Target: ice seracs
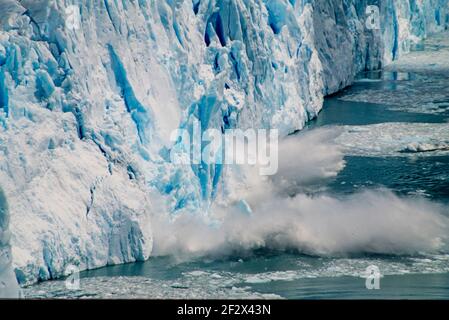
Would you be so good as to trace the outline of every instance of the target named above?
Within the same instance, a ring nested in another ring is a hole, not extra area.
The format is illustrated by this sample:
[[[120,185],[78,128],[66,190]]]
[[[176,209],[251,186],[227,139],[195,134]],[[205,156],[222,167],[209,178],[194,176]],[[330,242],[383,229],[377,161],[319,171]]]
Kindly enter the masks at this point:
[[[12,268],[12,260],[10,244],[9,242],[10,238],[10,234],[8,226],[9,224],[9,218],[8,205],[4,194],[2,189],[0,187],[0,299],[9,298],[19,298],[19,288],[17,284],[16,278]]]

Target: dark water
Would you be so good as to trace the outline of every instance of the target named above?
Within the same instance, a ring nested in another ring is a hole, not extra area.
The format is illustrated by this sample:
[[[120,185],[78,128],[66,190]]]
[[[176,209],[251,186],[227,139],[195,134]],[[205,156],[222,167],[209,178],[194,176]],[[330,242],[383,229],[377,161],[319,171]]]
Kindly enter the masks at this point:
[[[426,91],[431,98],[433,91],[447,97],[447,106],[449,106],[449,90],[447,85],[449,78],[436,75],[410,74],[402,74],[401,78],[406,80],[397,80],[397,73],[385,73],[365,74],[371,79],[380,77],[384,81],[368,82],[359,82],[337,94],[326,99],[323,109],[318,118],[309,124],[309,129],[332,125],[362,126],[385,123],[430,123],[440,124],[449,123],[449,108],[437,113],[421,113],[410,111],[408,101],[402,106],[391,109],[391,105],[374,103],[362,101],[344,101],[345,96],[369,90],[381,93],[392,91],[393,95],[397,91],[410,92],[412,102],[414,94],[422,95],[420,90]],[[431,199],[445,202],[449,202],[449,152],[442,155],[411,156],[398,154],[394,156],[384,157],[362,156],[349,155],[345,157],[346,166],[330,187],[331,192],[347,194],[353,193],[365,188],[386,187],[401,195],[423,195]]]
[[[367,81],[358,81],[351,86],[334,95],[327,98],[324,103],[322,111],[317,118],[308,124],[310,128],[328,125],[364,125],[394,122],[417,123],[449,123],[449,102],[448,75],[388,72],[371,72],[360,75]],[[352,95],[361,95],[362,98],[355,101],[346,98]],[[435,103],[434,109],[425,106],[429,103]],[[416,111],[416,105],[424,106]]]
[[[442,123],[446,122],[448,118],[445,116],[439,115],[397,111],[391,110],[386,106],[381,104],[360,102],[342,101],[335,96],[327,99],[324,104],[324,108],[319,115],[317,119],[312,122],[309,126],[310,128],[328,125],[368,125],[372,124],[396,122],[417,123]]]
[[[430,274],[396,275],[388,275],[382,278],[379,290],[371,290],[361,289],[365,280],[347,276],[322,278],[317,281],[317,279],[303,279],[299,281],[286,282],[280,282],[274,283],[270,289],[278,292],[282,292],[282,296],[289,299],[448,299],[449,285],[449,274]],[[259,292],[266,292],[266,285],[254,285],[253,288]]]
[[[443,254],[432,256],[383,256],[375,255],[333,258],[313,257],[294,252],[278,252],[258,250],[245,257],[227,257],[221,260],[201,259],[182,263],[167,257],[154,257],[146,262],[115,266],[83,272],[81,282],[93,281],[92,287],[83,295],[97,297],[110,297],[104,295],[104,291],[119,291],[120,287],[138,287],[144,292],[143,297],[197,297],[204,293],[206,297],[247,297],[246,293],[273,294],[278,297],[294,299],[417,299],[449,299],[449,255]],[[449,82],[420,75],[375,74],[368,76],[377,82],[362,81],[338,94],[327,99],[323,110],[317,119],[309,125],[309,129],[329,125],[364,126],[382,123],[424,123],[439,124],[448,122],[449,110],[445,109],[444,97],[440,92],[446,90],[443,85]],[[422,196],[438,202],[449,203],[449,154],[430,154],[414,155],[400,154],[384,156],[360,155],[347,155],[345,168],[329,186],[328,192],[334,195],[347,195],[369,188],[385,187],[402,196]],[[443,108],[434,112],[419,109],[420,105],[410,107],[409,102],[401,106],[394,101],[394,92],[404,96],[420,94],[421,90],[427,92],[428,97],[433,97],[432,90],[438,93],[437,108]],[[384,275],[380,281],[380,290],[367,290],[362,276],[369,265],[377,265]],[[60,285],[49,283],[30,289],[29,296],[71,296]],[[363,93],[367,91],[374,97],[384,95],[396,104],[360,101],[345,101],[345,96]],[[151,279],[151,284],[140,286],[130,279]],[[131,290],[125,293],[125,297],[142,297]],[[117,284],[108,284],[106,279],[121,279]]]
[[[449,156],[431,156],[418,158],[400,157],[392,157],[386,158],[376,157],[346,156],[346,168],[341,172],[335,181],[331,183],[330,188],[335,193],[350,194],[364,188],[374,188],[387,187],[392,190],[401,195],[418,195],[444,202],[449,202]]]

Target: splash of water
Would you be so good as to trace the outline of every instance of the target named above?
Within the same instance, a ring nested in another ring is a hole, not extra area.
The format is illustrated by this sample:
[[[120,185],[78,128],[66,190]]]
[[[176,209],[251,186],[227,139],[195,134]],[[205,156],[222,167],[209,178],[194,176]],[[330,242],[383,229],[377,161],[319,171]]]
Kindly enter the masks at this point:
[[[306,254],[333,256],[362,253],[401,254],[433,253],[447,250],[449,222],[446,207],[423,199],[399,197],[387,190],[369,190],[343,198],[337,198],[321,193],[310,196],[310,191],[320,189],[344,167],[343,152],[335,141],[341,130],[333,128],[321,128],[289,137],[279,145],[279,172],[269,179],[258,176],[256,168],[245,168],[231,196],[231,201],[226,204],[219,203],[214,205],[208,218],[198,215],[179,215],[173,222],[161,217],[155,217],[155,255],[173,255],[183,258],[206,255],[227,255],[260,248],[285,249],[295,249]],[[211,224],[211,216],[216,223]],[[243,201],[245,210],[240,205]]]

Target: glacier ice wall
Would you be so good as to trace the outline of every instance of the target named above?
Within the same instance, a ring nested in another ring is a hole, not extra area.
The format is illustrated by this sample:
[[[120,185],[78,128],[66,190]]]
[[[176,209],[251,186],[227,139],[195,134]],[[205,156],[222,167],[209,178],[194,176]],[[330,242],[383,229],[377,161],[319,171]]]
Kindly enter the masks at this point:
[[[10,244],[9,242],[10,238],[10,233],[8,228],[9,220],[9,215],[8,208],[5,195],[0,187],[0,298],[19,298],[19,288],[12,267],[12,260]]]
[[[177,128],[192,128],[193,120],[200,119],[202,131],[211,128],[278,128],[283,135],[300,129],[321,110],[324,95],[333,93],[350,84],[359,71],[381,67],[410,49],[411,44],[431,33],[448,27],[449,20],[447,0],[252,0],[141,0],[135,1],[91,0],[0,0],[0,183],[4,188],[11,207],[11,228],[14,263],[18,282],[27,283],[62,276],[69,264],[83,269],[149,258],[152,248],[151,214],[163,212],[173,215],[189,212],[206,214],[209,203],[218,197],[226,199],[227,185],[223,166],[206,164],[179,167],[169,163],[170,133]],[[366,6],[375,4],[380,8],[381,30],[366,29]],[[72,12],[66,10],[72,4],[79,12],[79,25]]]

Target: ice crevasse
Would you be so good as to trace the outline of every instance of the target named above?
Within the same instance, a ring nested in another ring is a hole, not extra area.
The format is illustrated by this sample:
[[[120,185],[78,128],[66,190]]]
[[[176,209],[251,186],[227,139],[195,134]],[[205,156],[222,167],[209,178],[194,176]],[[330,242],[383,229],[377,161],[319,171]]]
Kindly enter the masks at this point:
[[[358,72],[380,68],[409,50],[411,45],[431,33],[443,30],[449,25],[449,8],[446,0],[182,0],[72,0],[0,0],[0,185],[9,204],[9,231],[0,223],[0,290],[4,275],[11,275],[11,260],[8,247],[12,247],[12,264],[20,285],[63,276],[68,264],[87,269],[112,264],[145,260],[151,255],[153,242],[151,216],[156,212],[174,216],[181,214],[207,214],[207,208],[217,197],[226,200],[227,182],[221,165],[174,166],[167,159],[171,148],[170,133],[177,128],[191,129],[194,119],[199,119],[202,131],[211,128],[278,128],[283,136],[300,129],[320,112],[324,96],[335,92],[350,84]],[[379,8],[380,29],[366,27],[372,4]],[[5,209],[0,215],[0,221],[8,216]],[[73,7],[79,14],[73,22]]]

